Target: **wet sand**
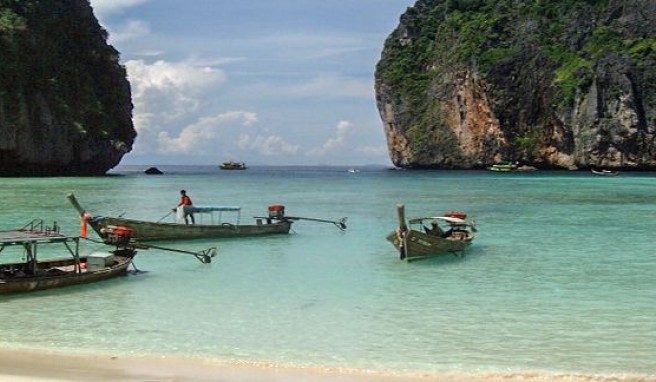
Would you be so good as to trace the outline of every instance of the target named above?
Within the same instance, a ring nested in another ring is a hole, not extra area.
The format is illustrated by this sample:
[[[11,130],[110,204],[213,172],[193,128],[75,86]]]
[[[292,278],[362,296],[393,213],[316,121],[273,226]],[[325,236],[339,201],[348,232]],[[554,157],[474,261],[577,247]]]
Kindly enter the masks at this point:
[[[62,382],[66,381],[107,382],[119,381],[132,382],[285,382],[423,382],[429,381],[466,382],[482,381],[493,382],[523,381],[555,382],[626,381],[656,382],[656,376],[594,376],[590,375],[529,373],[515,374],[467,374],[457,373],[402,375],[390,375],[374,372],[351,370],[323,370],[299,368],[279,367],[268,365],[232,364],[194,359],[164,357],[160,358],[96,356],[57,354],[16,350],[0,349],[0,382]]]

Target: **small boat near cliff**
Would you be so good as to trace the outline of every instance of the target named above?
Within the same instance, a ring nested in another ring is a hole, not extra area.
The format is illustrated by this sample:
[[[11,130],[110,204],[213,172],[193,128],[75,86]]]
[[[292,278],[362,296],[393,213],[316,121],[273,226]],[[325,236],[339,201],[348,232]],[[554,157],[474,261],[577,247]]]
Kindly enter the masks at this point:
[[[489,167],[489,170],[495,172],[507,172],[516,171],[518,167],[518,165],[509,161],[501,161],[503,162],[496,163]]]
[[[112,250],[92,253],[86,256],[79,255],[80,237],[72,237],[61,234],[56,224],[51,228],[45,227],[42,220],[34,220],[21,229],[0,231],[0,295],[14,294],[97,282],[117,277],[126,274],[129,266],[137,252],[135,248],[123,246],[118,246]],[[44,246],[60,244],[62,257],[50,258],[41,258],[44,251]]]
[[[212,207],[192,206],[184,206],[186,212],[208,216],[208,219],[198,219],[197,224],[189,224],[173,222],[160,222],[169,215],[156,222],[118,217],[109,217],[91,214],[81,206],[72,193],[67,197],[83,219],[83,223],[88,225],[103,239],[116,227],[126,228],[130,230],[132,238],[141,242],[168,240],[187,240],[192,239],[248,237],[282,234],[288,234],[293,222],[303,220],[332,223],[342,230],[346,229],[345,218],[335,221],[321,219],[289,216],[285,215],[285,207],[281,205],[273,205],[268,207],[268,216],[256,217],[254,224],[240,224],[241,206],[216,206]],[[224,222],[222,217],[222,213],[234,213],[236,216],[233,223]],[[205,224],[203,220],[210,220]]]
[[[591,171],[594,175],[603,176],[615,176],[619,175],[619,171],[608,170],[604,169],[600,170],[591,169]]]
[[[224,162],[218,166],[222,170],[244,170],[248,168],[244,162],[227,161],[229,162]]]
[[[537,167],[526,165],[519,165],[516,161],[515,163],[508,161],[505,161],[494,164],[488,168],[489,171],[496,172],[528,172],[537,171]]]
[[[476,229],[474,223],[466,220],[467,214],[460,212],[449,212],[441,216],[411,218],[406,222],[404,204],[397,205],[398,228],[387,235],[387,239],[397,249],[401,260],[411,261],[449,255],[460,257],[464,256],[465,250],[472,243]]]

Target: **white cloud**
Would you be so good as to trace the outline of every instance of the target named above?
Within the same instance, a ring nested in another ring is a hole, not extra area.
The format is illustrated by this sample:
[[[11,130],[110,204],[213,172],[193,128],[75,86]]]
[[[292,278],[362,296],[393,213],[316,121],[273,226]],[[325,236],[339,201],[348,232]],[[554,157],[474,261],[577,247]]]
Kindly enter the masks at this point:
[[[205,117],[201,118],[195,123],[184,128],[178,136],[174,138],[166,131],[159,132],[158,136],[159,150],[160,153],[203,153],[207,149],[211,149],[213,143],[220,135],[221,130],[227,126],[231,130],[235,130],[235,125],[239,125],[247,127],[253,125],[257,120],[257,116],[255,113],[242,111],[234,111],[221,114],[211,117]]]
[[[136,118],[140,123],[136,125],[137,131],[148,127],[143,124],[153,119],[148,116],[155,116],[158,122],[174,120],[188,114],[192,111],[197,110],[201,102],[201,95],[209,89],[215,89],[227,79],[222,71],[209,67],[200,67],[188,62],[181,62],[173,63],[160,60],[152,64],[148,64],[142,60],[132,60],[125,63],[128,73],[128,77],[132,87],[132,96],[135,107],[134,113]]]
[[[278,136],[272,135],[267,136],[257,135],[253,137],[247,134],[242,134],[239,138],[238,145],[241,149],[254,150],[260,155],[269,156],[285,154],[294,154],[298,152],[299,146],[288,143],[282,138]]]
[[[226,76],[223,72],[209,66],[199,66],[192,61],[172,62],[168,62],[160,60],[152,64],[148,64],[142,60],[132,60],[125,63],[128,70],[130,80],[136,85],[137,91],[144,91],[150,89],[156,89],[162,91],[168,91],[172,89],[191,91],[195,89],[202,89],[216,84],[216,83],[225,81]],[[141,95],[137,93],[136,96]]]
[[[103,15],[120,12],[127,8],[149,1],[150,0],[91,0],[90,2],[94,10],[95,16]]]
[[[307,156],[316,157],[322,157],[328,154],[334,153],[342,149],[347,143],[347,138],[351,133],[353,128],[353,124],[349,121],[343,120],[337,124],[336,129],[336,133],[335,137],[329,139],[319,148],[315,148],[308,151],[306,153]]]
[[[212,133],[206,126],[212,119],[199,117],[198,111],[204,107],[207,95],[217,91],[226,80],[225,73],[212,67],[198,65],[192,60],[177,62],[168,62],[161,60],[149,64],[143,60],[131,60],[125,63],[132,90],[132,100],[134,105],[133,122],[138,135],[133,152],[137,155],[146,154],[150,152],[186,152],[193,143]],[[190,121],[198,121],[186,132],[181,131],[180,126],[185,126]],[[202,115],[208,115],[205,111]]]
[[[109,36],[109,43],[113,44],[134,39],[140,37],[148,35],[150,33],[150,29],[148,24],[142,21],[138,20],[130,20],[124,25],[114,29]]]

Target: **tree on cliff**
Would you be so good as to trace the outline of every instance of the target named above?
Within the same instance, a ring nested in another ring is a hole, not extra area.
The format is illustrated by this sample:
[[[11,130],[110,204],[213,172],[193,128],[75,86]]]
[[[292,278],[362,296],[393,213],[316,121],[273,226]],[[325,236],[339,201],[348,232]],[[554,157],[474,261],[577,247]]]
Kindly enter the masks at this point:
[[[119,163],[122,156],[131,150],[136,134],[132,122],[132,108],[130,88],[125,69],[119,62],[119,53],[107,43],[107,34],[97,21],[88,0],[0,0],[0,175],[89,175],[102,174]]]

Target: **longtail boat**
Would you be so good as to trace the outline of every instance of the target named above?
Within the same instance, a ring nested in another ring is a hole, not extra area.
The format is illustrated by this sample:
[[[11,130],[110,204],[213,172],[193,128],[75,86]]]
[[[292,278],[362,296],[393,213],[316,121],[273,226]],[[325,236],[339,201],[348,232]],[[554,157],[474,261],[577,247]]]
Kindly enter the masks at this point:
[[[285,216],[285,206],[279,205],[268,206],[268,216],[256,217],[254,224],[239,224],[241,207],[235,206],[219,206],[211,207],[181,206],[186,212],[210,215],[207,223],[198,218],[196,224],[161,222],[163,218],[156,222],[118,217],[109,217],[91,214],[80,205],[73,194],[69,194],[68,198],[80,215],[84,224],[88,224],[102,239],[114,230],[124,228],[130,230],[132,238],[140,242],[168,240],[177,240],[244,237],[283,234],[288,234],[294,221],[305,220],[333,223],[342,230],[346,229],[345,218],[335,221],[321,219]],[[232,212],[237,214],[235,223],[223,222],[221,216],[223,212]]]
[[[467,216],[465,213],[452,211],[440,216],[412,218],[406,222],[404,205],[400,204],[397,207],[398,228],[387,235],[387,239],[398,250],[400,259],[410,261],[448,255],[454,255],[460,257],[464,256],[465,250],[473,241],[476,229],[474,224],[465,220]]]
[[[79,245],[80,237],[72,237],[61,234],[56,224],[51,228],[45,227],[42,220],[34,220],[21,229],[0,231],[0,295],[19,293],[96,282],[113,278],[126,274],[128,268],[137,252],[133,247],[118,247],[110,251],[95,252],[82,257],[79,252]],[[61,244],[64,256],[44,259],[40,258],[41,247],[50,244]],[[15,253],[22,251],[22,254]]]
[[[22,228],[15,230],[0,231],[0,295],[14,294],[97,282],[125,275],[135,256],[138,249],[157,249],[192,255],[203,263],[210,263],[217,251],[214,247],[196,252],[139,243],[132,240],[130,231],[126,229],[117,229],[107,234],[102,243],[115,248],[107,251],[97,251],[84,256],[79,253],[81,237],[62,235],[56,223],[51,227],[45,226],[43,220],[34,220]],[[64,256],[56,252],[57,257],[50,255],[43,259],[43,246],[48,244],[62,244]]]

